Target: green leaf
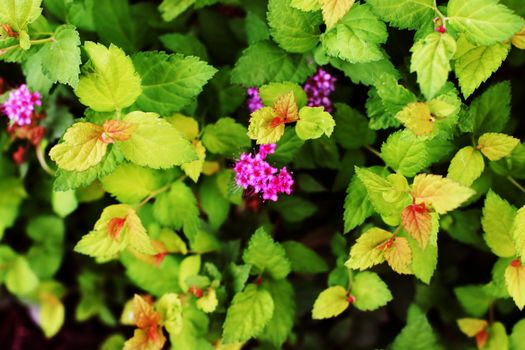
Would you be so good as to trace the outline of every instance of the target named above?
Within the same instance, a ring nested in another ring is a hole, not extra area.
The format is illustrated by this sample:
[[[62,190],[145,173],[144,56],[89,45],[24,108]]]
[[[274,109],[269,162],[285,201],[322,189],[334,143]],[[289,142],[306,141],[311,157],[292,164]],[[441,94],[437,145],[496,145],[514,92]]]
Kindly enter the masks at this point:
[[[197,254],[195,255],[191,255],[186,257],[181,261],[180,268],[180,272],[178,276],[179,286],[183,292],[189,291],[188,290],[191,285],[188,285],[186,281],[190,277],[198,275],[201,268],[201,256]]]
[[[404,349],[418,350],[439,349],[437,338],[426,316],[421,309],[413,304],[408,308],[407,323],[395,339],[392,345],[392,350],[406,350]]]
[[[384,57],[379,45],[386,42],[388,35],[385,24],[375,16],[368,5],[359,5],[355,4],[352,8],[338,23],[335,28],[325,33],[322,37],[322,44],[328,55],[340,58],[351,63],[362,63],[381,60]]]
[[[449,166],[447,177],[465,186],[471,186],[473,182],[481,176],[485,167],[483,157],[480,151],[471,146],[466,146],[458,151],[452,159]]]
[[[381,263],[385,260],[384,255],[384,251],[381,247],[391,239],[392,233],[379,228],[373,227],[365,232],[360,236],[350,250],[349,258],[344,265],[350,269],[355,269],[364,270]]]
[[[167,116],[180,111],[194,100],[202,90],[204,85],[214,76],[217,70],[205,62],[200,60],[196,57],[185,57],[179,54],[174,55],[170,55],[160,52],[141,52],[132,57],[136,69],[142,80],[142,92],[138,97],[134,106],[139,110],[158,113],[162,116]]]
[[[512,228],[515,216],[516,216],[516,209],[505,200],[498,196],[495,192],[489,191],[487,194],[484,205],[483,210],[482,222],[485,240],[492,252],[500,257],[511,257],[515,256],[516,252],[514,245],[512,234]]]
[[[454,69],[455,73],[458,78],[462,93],[467,98],[484,82],[498,69],[506,58],[510,50],[510,43],[498,43],[488,46],[473,46],[462,34],[457,41],[457,50],[455,56],[455,62]]]
[[[159,6],[159,10],[161,13],[163,20],[168,22],[173,20],[185,11],[191,6],[195,3],[195,0],[163,0]]]
[[[309,61],[306,56],[295,54],[291,55],[273,44],[269,41],[261,41],[251,45],[243,51],[231,74],[231,82],[245,86],[260,86],[270,82],[279,82],[288,81],[297,83],[301,83],[315,71],[315,64]]]
[[[478,141],[478,147],[483,154],[491,161],[496,161],[504,157],[508,157],[520,142],[519,139],[515,138],[511,136],[499,133],[486,133],[481,135]]]
[[[369,217],[374,213],[374,210],[371,202],[370,202],[366,188],[359,179],[357,175],[353,177],[347,189],[344,206],[344,213],[343,217],[344,221],[344,232],[348,232],[360,225]]]
[[[472,285],[454,288],[454,292],[458,300],[465,311],[470,315],[474,317],[483,317],[486,313],[493,302],[493,298],[486,293],[485,286]]]
[[[88,41],[83,45],[90,59],[89,69],[89,73],[81,78],[75,90],[75,94],[79,97],[81,103],[91,108],[96,111],[105,112],[109,112],[127,107],[133,104],[142,91],[140,78],[136,71],[130,58],[119,48],[111,44],[108,49],[105,46]]]
[[[299,119],[296,124],[295,128],[297,135],[300,138],[304,140],[320,138],[324,134],[329,137],[332,133],[335,126],[335,123],[332,117],[329,113],[325,112],[323,107],[303,107],[299,112]]]
[[[510,349],[515,350],[521,350],[525,349],[525,320],[522,319],[513,325],[512,332],[509,339],[510,341]]]
[[[211,177],[205,177],[202,181],[201,187],[199,189],[199,195],[200,203],[204,211],[207,215],[210,226],[214,229],[218,229],[227,219],[230,208],[230,204],[228,198],[223,195],[220,191],[216,175]]]
[[[299,9],[303,11],[316,11],[320,9],[321,9],[320,1],[318,0],[291,0],[291,2],[290,6]]]
[[[432,134],[434,130],[435,118],[432,116],[429,103],[418,102],[414,102],[407,105],[399,112],[395,116],[403,125],[413,133],[418,136],[427,136]]]
[[[421,90],[425,97],[429,100],[436,96],[438,92],[442,89],[448,79],[448,75],[451,69],[450,60],[453,57],[456,50],[456,43],[453,37],[448,34],[442,34],[435,32],[428,35],[414,44],[411,49],[412,55],[410,69],[411,72],[417,72],[417,80]]]
[[[339,20],[345,16],[355,3],[355,0],[321,0],[321,5],[322,9],[323,19],[327,27],[327,29],[331,29]]]
[[[269,107],[264,107],[251,114],[250,123],[247,135],[252,139],[257,141],[257,144],[264,144],[277,143],[284,133],[285,129],[285,124],[273,125],[273,120],[277,117],[273,108]]]
[[[371,311],[383,306],[393,299],[393,296],[387,286],[376,273],[366,271],[355,274],[352,280],[351,295],[355,298],[354,305],[357,309],[364,311]]]
[[[101,182],[104,189],[121,202],[131,204],[138,203],[147,196],[160,187],[160,182],[158,177],[158,173],[151,169],[142,167],[129,163],[119,165],[110,175],[101,178]]]
[[[259,88],[259,94],[262,101],[266,106],[273,106],[281,96],[285,95],[291,91],[293,92],[299,108],[304,107],[307,103],[307,97],[305,92],[301,86],[297,84],[288,82],[282,83],[272,83],[264,85]]]
[[[202,172],[206,156],[206,149],[203,145],[201,141],[196,140],[191,144],[198,157],[198,159],[188,163],[182,164],[181,168],[187,176],[195,182],[197,182]]]
[[[81,59],[79,46],[80,42],[79,35],[74,26],[70,25],[62,25],[57,28],[54,34],[54,41],[46,45],[41,49],[42,69],[46,76],[53,82],[59,82],[64,84],[68,84],[74,88],[77,86],[79,79]]]
[[[208,56],[206,48],[202,43],[195,35],[187,34],[173,33],[169,33],[171,34],[166,34],[159,37],[164,46],[175,53],[179,53],[185,56],[198,56],[201,60],[206,61],[208,60]]]
[[[357,84],[372,85],[376,85],[380,83],[380,77],[386,75],[398,77],[399,73],[390,60],[386,58],[376,61],[361,63],[357,63],[353,64],[337,58],[332,57],[330,60],[330,64],[334,67],[342,71],[347,77],[351,79],[353,83]]]
[[[286,252],[286,255],[290,262],[292,270],[299,273],[314,274],[326,272],[328,271],[328,266],[324,259],[323,259],[313,250],[301,243],[294,241],[288,241],[281,243]]]
[[[39,282],[38,278],[32,270],[29,265],[27,259],[22,256],[17,256],[14,260],[10,262],[7,272],[5,276],[5,281],[8,291],[18,296],[23,296],[28,294],[35,290]]]
[[[432,0],[370,0],[366,2],[371,5],[374,13],[375,13],[384,20],[390,22],[390,24],[400,29],[419,29],[431,20],[435,15]]]
[[[19,207],[23,199],[27,197],[27,194],[24,188],[23,182],[19,178],[4,177],[0,183],[0,239],[3,235],[4,229],[11,227],[14,224],[19,212]]]
[[[243,261],[247,264],[253,265],[252,273],[253,272],[260,275],[266,271],[272,278],[277,280],[285,278],[291,272],[291,264],[286,255],[285,249],[280,244],[275,242],[272,238],[263,228],[259,228],[251,237],[247,247],[244,251],[243,256]]]
[[[343,147],[347,149],[356,149],[366,145],[370,145],[374,143],[376,137],[376,133],[368,127],[368,121],[361,113],[345,104],[337,103],[335,105],[336,110],[335,115],[335,122],[336,126],[334,132],[334,139]]]
[[[509,349],[509,342],[505,327],[501,322],[495,322],[488,327],[489,338],[483,349],[490,350]]]
[[[40,306],[40,325],[44,331],[44,335],[48,338],[50,338],[57,334],[60,329],[64,323],[65,319],[65,308],[63,304],[59,299],[54,296],[50,295],[43,299],[42,303]]]
[[[227,311],[226,318],[223,325],[223,343],[227,344],[244,342],[260,334],[271,319],[274,312],[274,302],[271,295],[267,290],[261,289],[253,284],[249,284],[244,291],[235,294],[231,304]]]
[[[418,242],[409,235],[406,235],[412,252],[412,264],[411,269],[415,276],[423,282],[429,284],[432,277],[436,269],[438,260],[438,249],[437,244],[434,243],[437,236],[438,227],[433,222],[433,231],[431,237],[430,242],[425,249],[422,249]]]
[[[523,19],[516,15],[504,5],[499,4],[497,0],[473,0],[466,2],[462,0],[450,0],[447,7],[448,11],[448,22],[457,32],[463,32],[468,40],[473,43],[479,45],[491,45],[509,39],[524,26],[525,23]]]
[[[270,27],[270,32],[274,40],[280,47],[289,52],[300,53],[308,52],[316,46],[319,40],[320,31],[319,27],[322,22],[321,17],[318,13],[309,13],[298,10],[290,6],[290,0],[269,0],[268,5],[267,19]]]
[[[280,213],[284,220],[288,222],[300,222],[312,216],[319,208],[313,203],[307,200],[297,196],[281,197],[276,203],[272,203],[271,207]]]
[[[428,166],[428,157],[424,140],[413,135],[411,132],[402,131],[391,134],[381,148],[381,156],[387,165],[396,171],[408,177],[412,177]]]
[[[214,124],[208,124],[203,131],[202,141],[209,152],[230,156],[238,154],[240,150],[248,148],[251,146],[251,141],[247,134],[247,129],[242,125],[238,123],[233,119],[228,117],[221,118]]]
[[[294,289],[291,283],[287,280],[280,280],[276,281],[268,280],[264,282],[263,287],[270,293],[274,303],[274,311],[272,317],[263,331],[257,338],[262,341],[268,342],[279,348],[281,347],[291,333],[294,324],[296,304],[294,297]]]
[[[77,208],[79,203],[76,197],[75,191],[70,190],[66,191],[59,192],[53,191],[51,194],[51,202],[53,210],[57,215],[63,218],[74,212]]]
[[[246,24],[245,24],[248,43],[251,44],[261,41],[268,40],[270,37],[269,29],[265,19],[255,13],[251,11],[248,11],[246,17]]]
[[[16,32],[25,31],[28,25],[36,20],[40,16],[42,11],[41,4],[42,0],[0,0],[0,22],[10,25]]]
[[[331,318],[337,316],[346,310],[350,304],[348,300],[348,293],[344,287],[338,286],[333,286],[321,292],[315,301],[312,311],[312,319],[322,319]]]
[[[128,140],[119,143],[118,145],[125,158],[138,165],[154,168],[168,168],[190,162],[199,158],[190,143],[167,121],[161,118],[156,113],[146,113],[137,111],[129,113],[125,116],[124,121],[132,124],[135,128],[131,136]]]

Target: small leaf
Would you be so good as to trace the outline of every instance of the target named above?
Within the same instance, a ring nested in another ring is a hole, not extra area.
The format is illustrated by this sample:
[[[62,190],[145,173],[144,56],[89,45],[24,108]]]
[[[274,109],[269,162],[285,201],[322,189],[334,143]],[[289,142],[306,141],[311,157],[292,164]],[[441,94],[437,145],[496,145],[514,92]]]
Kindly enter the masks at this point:
[[[399,29],[411,29],[418,30],[430,21],[435,15],[432,0],[371,0],[367,1],[372,7],[373,11],[383,19]]]
[[[283,95],[278,98],[273,106],[274,111],[277,118],[279,118],[284,122],[292,122],[296,121],[299,117],[298,109],[296,100],[294,92],[291,91]]]
[[[388,264],[392,269],[398,273],[403,274],[412,274],[411,266],[412,264],[412,253],[407,239],[403,237],[396,237],[393,241],[391,246],[386,248],[384,251],[384,257]]]
[[[522,310],[525,305],[525,268],[519,260],[515,260],[506,268],[505,273],[505,283],[508,291],[510,295],[519,309]]]
[[[198,308],[207,313],[211,313],[215,311],[217,307],[218,303],[218,300],[216,294],[215,289],[211,288],[208,288],[203,296],[197,300],[196,304]]]
[[[299,112],[299,120],[297,121],[295,129],[298,137],[304,140],[320,138],[324,134],[329,137],[332,133],[335,127],[335,123],[332,117],[329,113],[325,112],[323,107],[303,107]]]
[[[195,255],[191,255],[184,258],[181,262],[180,266],[180,270],[178,278],[180,287],[182,291],[186,292],[192,286],[187,284],[186,280],[190,277],[198,275],[201,268],[201,256],[197,254]]]
[[[321,0],[321,5],[323,18],[328,30],[335,26],[336,23],[347,14],[356,0]]]
[[[43,330],[46,337],[50,338],[57,334],[64,323],[65,319],[65,308],[62,302],[55,296],[49,293],[46,293],[42,301],[40,308],[40,324]]]
[[[520,31],[513,36],[511,41],[514,46],[519,49],[524,50],[525,50],[525,27],[523,27]]]
[[[412,177],[428,166],[428,156],[427,147],[424,140],[415,136],[411,132],[405,131],[400,131],[391,134],[386,141],[381,147],[381,156],[387,165],[391,167],[396,171],[405,176]]]
[[[206,156],[206,150],[203,145],[201,141],[194,141],[192,145],[198,157],[198,159],[191,162],[187,163],[181,165],[181,169],[184,171],[187,176],[195,182],[197,182],[202,172],[203,167]]]
[[[356,308],[362,311],[371,311],[383,306],[393,299],[393,297],[388,287],[376,273],[365,271],[356,274],[352,281],[351,295],[355,298],[354,305]]]
[[[440,347],[436,336],[424,312],[419,307],[412,303],[408,310],[406,325],[396,337],[392,345],[392,350],[405,350],[407,349],[416,350],[439,349]]]
[[[377,228],[371,228],[361,235],[351,249],[349,258],[344,265],[351,269],[356,269],[363,270],[381,263],[385,260],[384,255],[384,251],[387,247],[387,242],[391,239],[392,235],[390,232]]]
[[[178,335],[182,331],[183,325],[183,319],[182,321],[183,311],[182,302],[176,293],[167,293],[162,296],[157,302],[155,306],[156,309],[161,316],[162,321],[164,326],[166,330],[171,336]]]
[[[435,119],[432,115],[428,104],[423,102],[415,102],[409,104],[399,112],[395,116],[406,128],[412,131],[415,135],[420,136],[428,135],[432,133],[434,126]]]
[[[264,85],[259,88],[259,95],[264,105],[269,106],[273,106],[281,96],[285,95],[290,92],[293,92],[296,101],[298,106],[301,107],[305,106],[307,103],[307,97],[305,92],[301,86],[297,84],[288,82],[281,83],[271,83]]]
[[[250,139],[247,135],[247,131],[245,127],[231,118],[225,117],[226,118],[221,118],[214,124],[208,124],[203,131],[202,141],[208,151],[228,156],[237,155],[240,150],[251,147],[251,143]]]
[[[283,136],[285,128],[284,123],[274,124],[274,119],[277,117],[272,107],[264,107],[251,114],[250,123],[248,130],[248,136],[252,139],[257,141],[257,144],[265,144],[276,143]]]
[[[294,241],[287,241],[282,243],[282,245],[286,251],[286,255],[291,263],[292,270],[299,273],[306,273],[313,274],[320,273],[328,271],[328,266],[326,262],[313,250],[309,248],[301,243]]]
[[[477,335],[481,331],[485,330],[488,325],[488,323],[486,320],[470,318],[461,318],[463,319],[458,319],[457,322],[458,326],[463,333],[469,337],[473,337]]]
[[[483,215],[481,221],[483,228],[485,241],[493,253],[500,257],[513,257],[516,253],[512,233],[512,228],[514,220],[516,216],[516,209],[505,200],[498,196],[495,192],[489,191],[486,197],[483,209]]]
[[[402,217],[402,221],[404,229],[418,242],[422,249],[425,249],[430,239],[432,231],[432,218],[429,212],[424,203],[419,204],[412,204],[408,206],[403,210]]]
[[[486,133],[481,135],[478,141],[478,147],[481,151],[489,160],[494,161],[498,160],[502,158],[510,155],[516,146],[520,143],[519,139],[515,138],[511,136],[499,133]]]
[[[471,186],[474,181],[480,177],[483,172],[485,165],[481,152],[471,146],[466,146],[458,151],[452,159],[449,166],[448,171],[447,178],[449,178],[464,186]]]
[[[37,287],[39,282],[38,278],[35,274],[30,267],[26,258],[21,256],[17,256],[10,264],[5,277],[5,283],[8,291],[18,296],[23,296],[28,294],[32,292]]]
[[[333,286],[321,292],[315,301],[312,311],[312,319],[324,319],[333,317],[337,316],[346,310],[350,304],[348,300],[348,294],[346,290],[341,286]]]

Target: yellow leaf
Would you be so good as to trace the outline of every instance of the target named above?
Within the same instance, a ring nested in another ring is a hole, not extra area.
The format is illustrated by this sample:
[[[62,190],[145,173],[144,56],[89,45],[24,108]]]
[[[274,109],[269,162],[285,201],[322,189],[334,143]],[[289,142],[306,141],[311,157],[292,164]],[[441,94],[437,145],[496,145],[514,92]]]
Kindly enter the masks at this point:
[[[485,165],[482,154],[472,146],[466,146],[458,151],[451,161],[448,170],[447,177],[463,185],[468,186],[472,185],[473,182],[480,177],[485,167]]]
[[[106,153],[107,145],[101,138],[104,129],[100,126],[95,124],[84,122],[78,122],[69,128],[64,135],[63,142],[55,146],[51,149],[49,154],[51,159],[56,162],[59,167],[65,170],[72,171],[83,171],[99,163]]]
[[[411,195],[416,199],[416,204],[423,203],[431,205],[437,213],[442,214],[455,209],[475,194],[475,191],[467,187],[461,185],[452,180],[443,177],[439,175],[427,174],[419,174],[414,179]]]
[[[473,337],[477,335],[481,331],[485,330],[488,325],[488,323],[486,320],[470,318],[461,318],[463,319],[458,319],[457,322],[458,326],[463,333],[469,337]]]
[[[317,298],[314,304],[312,312],[312,319],[322,319],[334,317],[342,313],[348,308],[349,304],[347,292],[342,286],[333,286],[321,292]]]
[[[509,155],[513,150],[519,143],[519,139],[515,138],[511,136],[499,133],[486,133],[481,135],[478,141],[478,147],[485,156],[490,160],[495,161]]]
[[[397,237],[392,241],[392,245],[384,250],[384,255],[385,259],[391,268],[398,273],[403,274],[412,274],[411,266],[412,260],[412,253],[407,239],[403,237]]]
[[[333,28],[338,21],[345,16],[354,4],[355,0],[321,0],[321,3],[323,18],[328,30],[329,29]]]
[[[204,295],[200,298],[197,300],[196,304],[198,308],[207,313],[211,313],[211,312],[215,311],[216,308],[218,304],[218,301],[215,290],[212,288],[208,288]]]
[[[505,269],[505,281],[507,289],[510,295],[519,309],[522,310],[525,305],[525,268],[519,260],[515,260]]]
[[[415,102],[409,104],[396,114],[396,118],[407,128],[412,131],[415,135],[419,136],[428,135],[432,133],[434,125],[435,119],[431,114],[429,107],[427,103],[421,102]]]
[[[166,118],[187,140],[191,141],[198,137],[199,133],[199,127],[198,123],[194,118],[185,116],[181,114],[177,113],[170,117]]]
[[[428,102],[428,107],[433,117],[440,118],[445,118],[458,112],[460,108],[456,105],[453,104],[446,100],[441,99],[439,97]]]
[[[283,123],[293,122],[297,120],[299,116],[298,108],[294,92],[292,90],[286,94],[278,98],[273,107],[276,117]]]
[[[432,231],[432,218],[429,212],[424,203],[418,204],[412,204],[408,206],[403,210],[402,215],[402,221],[404,229],[416,240],[422,249],[425,249],[429,241]]]
[[[382,229],[374,227],[363,233],[352,247],[349,258],[344,265],[351,269],[358,269],[363,270],[383,262],[385,258],[383,252],[386,247],[385,245],[392,236],[391,233]]]
[[[251,114],[250,124],[248,130],[248,136],[252,139],[256,140],[258,144],[265,144],[276,143],[281,138],[284,133],[285,128],[285,124],[273,125],[274,119],[277,117],[272,107],[264,107]]]
[[[525,27],[523,27],[520,31],[513,36],[512,40],[512,44],[516,47],[520,49],[525,50]]]
[[[185,173],[189,177],[195,182],[197,182],[203,169],[203,167],[206,155],[206,150],[201,141],[195,140],[192,145],[199,159],[193,161],[189,163],[181,164],[181,168]]]

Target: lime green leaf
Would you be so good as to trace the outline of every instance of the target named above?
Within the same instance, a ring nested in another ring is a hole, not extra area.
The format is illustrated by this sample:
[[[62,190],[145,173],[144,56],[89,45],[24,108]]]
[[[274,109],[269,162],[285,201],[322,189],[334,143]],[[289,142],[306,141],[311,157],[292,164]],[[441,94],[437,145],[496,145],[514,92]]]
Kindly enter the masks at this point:
[[[346,289],[341,286],[335,286],[327,289],[321,292],[315,301],[312,311],[312,319],[324,319],[333,317],[337,316],[346,310],[350,304],[348,300],[348,293]]]
[[[525,257],[525,206],[518,210],[513,223],[512,230],[512,236],[514,240],[517,253],[522,257]]]
[[[290,6],[291,6],[300,10],[309,12],[310,11],[316,11],[320,9],[321,9],[321,7],[320,0],[291,0],[291,2]]]
[[[166,118],[187,140],[191,141],[199,136],[199,124],[194,118],[185,116],[178,113],[170,117]]]
[[[321,40],[322,44],[328,55],[340,58],[351,63],[362,63],[381,60],[384,56],[380,48],[380,44],[386,42],[388,35],[385,24],[377,17],[373,14],[368,5],[363,5],[354,5],[352,9],[342,18],[334,28],[323,35]]]
[[[55,146],[50,150],[49,154],[52,160],[56,162],[59,167],[65,170],[81,172],[100,163],[106,153],[108,143],[102,142],[101,137],[104,131],[102,127],[95,124],[84,122],[77,122],[67,130],[63,137],[63,142]]]
[[[307,97],[305,92],[302,87],[297,84],[288,82],[281,83],[271,83],[264,85],[259,88],[259,94],[262,101],[266,106],[273,106],[277,102],[280,97],[292,91],[295,97],[298,107],[304,107],[307,103]]]
[[[181,134],[167,121],[161,118],[156,113],[147,113],[136,111],[126,115],[124,121],[128,122],[135,126],[135,129],[129,140],[119,143],[119,147],[125,158],[138,165],[154,168],[168,168],[190,162],[197,159],[196,153],[189,142],[183,138]]]
[[[201,255],[192,255],[184,258],[180,265],[180,272],[178,277],[180,289],[185,292],[192,286],[186,283],[187,278],[198,275],[201,268]]]
[[[228,309],[223,327],[223,340],[224,344],[243,342],[259,335],[271,319],[274,312],[274,303],[271,294],[267,290],[261,289],[253,284],[249,284],[244,291],[236,294],[233,299],[232,303]]]
[[[215,311],[218,305],[218,301],[215,290],[211,288],[208,288],[204,295],[202,297],[197,300],[196,304],[198,308],[207,313],[210,313]]]
[[[313,250],[301,243],[294,241],[288,241],[281,243],[286,252],[286,255],[291,264],[291,267],[294,272],[312,274],[320,273],[328,271],[328,266],[324,259],[323,259]]]
[[[142,91],[135,103],[136,109],[148,112],[154,112],[163,116],[167,116],[182,109],[193,101],[197,95],[201,92],[204,85],[213,77],[217,70],[205,62],[200,60],[196,57],[192,56],[185,57],[179,54],[171,55],[159,52],[144,52],[136,54],[132,58],[136,69],[142,80]]]
[[[74,212],[77,208],[79,203],[76,197],[75,191],[71,190],[67,191],[59,191],[61,192],[53,191],[51,194],[51,202],[54,212],[59,216],[63,218]]]
[[[374,227],[368,230],[361,235],[351,249],[349,258],[344,265],[350,269],[355,269],[364,270],[381,263],[385,261],[384,254],[384,249],[386,248],[386,244],[392,236],[392,233],[382,229]]]
[[[129,163],[118,165],[114,172],[104,177],[100,180],[104,189],[121,202],[130,204],[139,202],[154,191],[160,187],[159,179],[156,177],[157,173],[154,170],[142,167]]]
[[[513,327],[512,332],[510,336],[510,349],[517,350],[523,350],[525,346],[525,320],[521,319],[523,320],[518,321]]]
[[[175,181],[172,185],[169,191],[159,195],[154,203],[153,210],[154,217],[163,225],[171,227],[177,230],[183,228],[186,235],[191,235],[197,231],[199,224],[199,211],[197,205],[196,199],[191,189],[181,181]]]
[[[389,22],[394,26],[401,29],[419,29],[431,20],[435,15],[432,0],[371,0],[367,1],[372,7],[373,12],[384,20]]]
[[[457,41],[457,50],[455,56],[455,62],[454,69],[455,73],[458,78],[462,93],[467,98],[500,67],[510,51],[510,44],[506,43],[498,43],[488,46],[473,46],[462,34]]]
[[[383,306],[393,299],[393,296],[387,286],[376,273],[366,271],[358,273],[353,277],[352,282],[351,295],[355,298],[354,305],[357,309],[364,311],[371,311]]]
[[[344,231],[348,232],[360,225],[369,217],[374,213],[373,207],[368,197],[366,188],[362,183],[357,176],[354,176],[351,181],[347,189],[344,206]]]
[[[268,280],[262,285],[271,294],[274,304],[274,312],[272,317],[263,331],[257,338],[262,341],[266,341],[271,343],[278,348],[280,348],[286,340],[291,332],[294,324],[296,303],[294,297],[294,289],[291,283],[287,280],[280,280],[276,281],[272,280]]]
[[[40,16],[42,11],[41,4],[42,0],[19,0],[15,1],[11,0],[0,0],[0,22],[10,25],[14,30],[18,32],[26,30],[28,25],[36,20]]]
[[[514,219],[516,215],[516,209],[505,200],[498,196],[495,192],[489,191],[486,197],[483,209],[482,223],[483,227],[485,241],[493,253],[501,257],[514,257],[516,252],[514,245],[512,234],[512,227]]]
[[[230,203],[227,197],[222,194],[219,188],[219,186],[216,175],[211,177],[206,177],[202,180],[202,184],[199,188],[199,199],[203,210],[207,215],[209,223],[212,228],[217,229],[226,221],[230,208]]]
[[[449,166],[448,171],[447,178],[449,178],[464,186],[471,186],[473,182],[481,176],[485,167],[483,157],[480,151],[471,146],[466,146],[458,151],[452,159]]]
[[[509,342],[505,327],[501,322],[494,322],[488,329],[489,337],[487,342],[483,348],[485,350],[490,350],[509,349]]]
[[[469,314],[476,317],[483,317],[486,313],[494,300],[487,292],[485,286],[479,285],[468,285],[465,286],[454,288],[454,292],[458,300],[465,311]]]
[[[181,165],[181,169],[184,171],[187,176],[195,182],[197,182],[203,169],[204,162],[206,157],[206,150],[203,145],[201,141],[194,141],[192,145],[199,159]]]
[[[473,337],[477,335],[477,333],[478,333],[484,330],[488,326],[488,322],[486,320],[470,318],[461,318],[463,319],[458,319],[457,322],[459,328],[463,333],[469,337]]]
[[[179,53],[185,56],[195,56],[205,61],[208,59],[208,56],[206,48],[198,38],[194,35],[190,34],[171,33],[169,34],[165,34],[159,37],[164,46],[169,50],[176,53]]]
[[[437,175],[427,174],[420,174],[415,177],[412,187],[412,194],[417,203],[425,203],[429,204],[435,209],[437,213],[442,214],[455,209],[467,200],[474,195],[474,191],[467,187],[463,186],[452,180]]]
[[[335,126],[335,123],[332,117],[329,113],[325,112],[323,107],[303,107],[299,112],[299,120],[297,121],[295,129],[298,137],[304,140],[320,138],[324,134],[329,137],[332,133]]]
[[[64,323],[65,319],[65,307],[59,299],[52,295],[49,294],[44,297],[40,306],[40,325],[42,328],[46,337],[49,338],[54,336],[60,329]]]
[[[417,80],[422,92],[428,100],[432,99],[440,91],[447,81],[449,72],[451,71],[450,60],[453,57],[456,50],[456,43],[453,37],[448,34],[442,34],[435,32],[428,35],[424,38],[416,42],[411,49],[412,54],[410,72],[417,72]]]
[[[328,30],[335,26],[336,23],[347,14],[355,2],[355,0],[321,0],[321,3],[323,18]]]
[[[163,0],[159,6],[159,10],[161,13],[163,20],[167,22],[171,21],[177,17],[185,11],[194,4],[196,0]]]
[[[309,51],[315,47],[318,43],[320,34],[319,27],[321,23],[321,16],[317,13],[308,13],[294,8],[290,6],[290,0],[270,0],[268,4],[267,20],[270,27],[270,32],[276,43],[285,50],[291,52],[301,53]]]
[[[422,102],[413,102],[404,107],[400,112],[398,112],[395,116],[407,129],[411,130],[414,134],[418,136],[422,136],[432,134],[434,127],[435,118],[432,116],[429,104]]]
[[[12,260],[8,266],[8,270],[5,277],[5,281],[8,291],[18,296],[23,296],[28,294],[35,290],[39,282],[38,278],[35,274],[31,269],[26,258],[19,256]]]
[[[412,177],[423,169],[428,166],[428,157],[424,140],[417,137],[411,133],[402,131],[391,134],[381,148],[381,156],[387,165],[396,171],[408,177]]]
[[[523,19],[513,13],[510,9],[494,0],[473,0],[466,2],[462,0],[451,0],[448,4],[448,22],[456,31],[464,33],[469,41],[478,45],[491,45],[509,39],[522,28],[525,23]]]
[[[183,309],[181,301],[176,293],[167,293],[160,298],[155,305],[155,308],[159,313],[161,315],[163,324],[167,332],[171,335],[178,335],[182,330],[183,324],[182,315]]]
[[[478,147],[483,154],[491,161],[495,161],[510,155],[516,146],[520,143],[519,139],[515,138],[511,136],[499,133],[486,133],[481,135],[478,141]]]
[[[525,267],[518,261],[515,267],[514,261],[507,267],[505,271],[505,282],[508,291],[510,295],[519,309],[522,310],[525,305]]]
[[[411,305],[408,310],[407,321],[406,325],[395,339],[392,345],[392,350],[404,350],[408,349],[415,350],[420,350],[439,349],[437,338],[426,316],[418,306]]]
[[[259,274],[266,272],[271,275],[273,279],[283,279],[291,272],[291,265],[286,255],[285,249],[280,244],[273,241],[272,237],[265,232],[263,228],[259,228],[252,236],[243,254],[243,261],[247,264],[253,265],[253,272]]]
[[[269,107],[264,107],[251,114],[250,123],[248,130],[248,136],[252,139],[256,140],[258,144],[265,144],[276,143],[283,136],[285,128],[285,124],[273,125],[274,118],[277,118],[276,114],[273,108]]]
[[[306,56],[298,55],[290,55],[269,41],[261,41],[249,46],[242,54],[231,73],[231,79],[232,83],[240,84],[246,86],[260,86],[270,82],[279,82],[288,81],[297,83],[301,83],[315,71],[315,64],[309,61]]]
[[[81,59],[79,46],[80,42],[79,35],[74,26],[70,25],[62,25],[57,28],[54,35],[54,41],[44,46],[41,50],[42,67],[45,74],[51,81],[55,82],[57,81],[64,84],[68,84],[74,88],[77,86],[79,79]]]
[[[129,106],[133,104],[142,91],[140,78],[136,71],[130,58],[118,47],[111,45],[107,49],[105,46],[91,42],[86,42],[84,46],[87,53],[90,59],[90,72],[81,78],[76,88],[75,93],[79,98],[81,103],[96,111],[104,112],[108,112],[121,109]]]
[[[250,147],[251,143],[250,139],[247,135],[247,129],[242,125],[238,123],[233,119],[228,117],[221,118],[214,124],[208,124],[203,131],[202,141],[209,152],[230,156],[238,154],[241,149]]]

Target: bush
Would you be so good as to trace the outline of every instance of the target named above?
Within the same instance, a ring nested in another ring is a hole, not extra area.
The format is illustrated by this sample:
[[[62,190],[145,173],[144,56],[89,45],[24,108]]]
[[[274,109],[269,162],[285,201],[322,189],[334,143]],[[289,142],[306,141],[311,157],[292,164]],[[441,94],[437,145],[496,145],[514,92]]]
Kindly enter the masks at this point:
[[[525,321],[520,319],[525,300],[525,148],[519,139],[523,134],[524,89],[525,3],[518,0],[360,0],[165,0],[159,5],[156,1],[96,0],[0,0],[0,100],[3,119],[0,134],[0,282],[3,294],[0,306],[0,342],[8,349],[304,349],[376,349],[411,350],[454,349],[525,350]]]

